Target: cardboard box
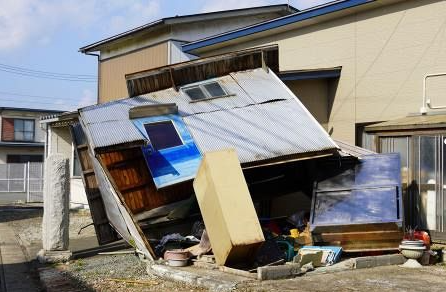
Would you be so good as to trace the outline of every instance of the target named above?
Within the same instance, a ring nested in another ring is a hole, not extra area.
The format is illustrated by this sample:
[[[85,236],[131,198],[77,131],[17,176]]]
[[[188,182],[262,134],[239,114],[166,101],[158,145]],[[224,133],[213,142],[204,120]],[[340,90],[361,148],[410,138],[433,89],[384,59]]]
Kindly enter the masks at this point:
[[[253,261],[256,253],[258,249],[264,241],[264,237],[241,167],[235,150],[225,150],[205,153],[197,174],[193,184],[197,199],[217,264],[222,265],[236,263]]]

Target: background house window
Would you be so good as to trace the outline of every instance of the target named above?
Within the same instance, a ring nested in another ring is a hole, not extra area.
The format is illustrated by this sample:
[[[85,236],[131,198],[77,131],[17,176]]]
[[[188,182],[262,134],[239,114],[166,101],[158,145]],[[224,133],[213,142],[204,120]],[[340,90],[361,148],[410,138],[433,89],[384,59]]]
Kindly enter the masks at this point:
[[[214,81],[215,82],[210,82],[190,87],[184,89],[184,91],[189,97],[192,101],[204,100],[206,99],[220,97],[227,96],[228,94],[219,83]]]
[[[171,121],[161,121],[163,122],[158,122],[146,124],[144,126],[149,138],[152,145],[156,150],[160,150],[177,146],[184,145],[175,127]]]
[[[32,119],[24,119],[6,118],[2,118],[2,141],[34,141],[35,133],[35,121]]]
[[[14,119],[14,140],[19,141],[33,141],[34,139],[34,120],[16,119]]]

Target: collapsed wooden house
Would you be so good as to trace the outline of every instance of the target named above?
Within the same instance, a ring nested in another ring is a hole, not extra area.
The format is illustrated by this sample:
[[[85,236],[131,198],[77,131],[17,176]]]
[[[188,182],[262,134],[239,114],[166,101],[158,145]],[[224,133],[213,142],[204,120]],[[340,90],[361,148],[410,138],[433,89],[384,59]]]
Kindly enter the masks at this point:
[[[394,249],[396,241],[400,239],[402,223],[399,169],[393,165],[396,160],[385,155],[377,156],[372,159],[379,166],[380,157],[387,161],[392,160],[391,164],[381,164],[381,168],[387,171],[383,177],[358,185],[355,174],[361,178],[362,172],[357,155],[340,152],[340,147],[330,137],[291,91],[278,79],[278,48],[273,46],[232,53],[168,66],[127,76],[129,98],[79,109],[72,125],[72,133],[83,172],[84,182],[99,242],[106,243],[122,237],[148,258],[154,259],[153,244],[166,234],[190,230],[192,224],[201,218],[200,210],[197,206],[192,183],[204,153],[225,149],[236,149],[257,214],[261,218],[285,217],[299,211],[310,212],[315,240],[318,244],[344,245],[352,251]],[[341,214],[352,211],[359,213],[362,200],[379,194],[379,200],[368,200],[363,211],[368,214],[355,220]],[[392,206],[383,218],[382,204]],[[353,243],[365,235],[367,240],[358,245]],[[344,217],[344,220],[328,219],[327,216]],[[381,231],[387,231],[383,237]]]

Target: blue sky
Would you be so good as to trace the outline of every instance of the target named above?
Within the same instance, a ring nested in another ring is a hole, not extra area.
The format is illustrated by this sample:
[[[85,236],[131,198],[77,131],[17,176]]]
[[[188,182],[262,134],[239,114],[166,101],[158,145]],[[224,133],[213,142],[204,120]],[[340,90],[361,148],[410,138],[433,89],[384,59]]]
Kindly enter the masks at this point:
[[[97,82],[73,81],[79,77],[68,77],[72,81],[37,78],[30,76],[23,76],[23,72],[28,75],[27,71],[16,69],[10,70],[11,66],[40,71],[79,75],[97,75],[97,57],[83,55],[77,51],[80,47],[121,32],[133,27],[164,17],[272,4],[286,3],[286,0],[181,0],[15,0],[0,0],[0,106],[9,107],[21,107],[69,110],[96,103]],[[290,4],[302,10],[328,1],[329,0],[289,0]]]

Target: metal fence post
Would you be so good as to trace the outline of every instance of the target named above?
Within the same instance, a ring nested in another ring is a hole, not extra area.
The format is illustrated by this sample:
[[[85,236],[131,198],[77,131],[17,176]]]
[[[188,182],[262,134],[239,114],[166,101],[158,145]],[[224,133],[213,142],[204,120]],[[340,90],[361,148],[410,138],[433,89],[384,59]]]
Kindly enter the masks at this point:
[[[7,170],[6,169],[7,173],[7,188],[9,194],[10,191],[10,178],[9,180],[10,172],[10,164],[7,164],[7,168],[6,166]]]
[[[27,202],[28,202],[32,201],[30,199],[30,162],[27,162],[27,164],[25,164],[26,170],[26,184],[27,198]]]

